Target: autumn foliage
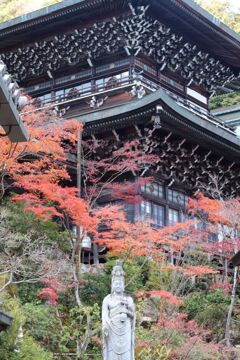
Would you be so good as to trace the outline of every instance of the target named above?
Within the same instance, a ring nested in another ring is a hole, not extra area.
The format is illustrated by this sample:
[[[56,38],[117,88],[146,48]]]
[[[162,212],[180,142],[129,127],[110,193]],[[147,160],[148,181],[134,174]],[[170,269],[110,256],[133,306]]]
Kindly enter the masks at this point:
[[[63,121],[50,112],[34,112],[30,106],[24,110],[23,119],[30,134],[29,142],[21,144],[12,144],[5,138],[1,139],[0,153],[2,161],[0,165],[1,189],[1,198],[11,192],[16,192],[11,196],[13,201],[23,203],[25,211],[33,213],[42,221],[55,220],[59,226],[59,231],[67,233],[68,244],[60,244],[59,254],[64,258],[64,270],[52,276],[47,274],[39,279],[43,287],[36,296],[53,305],[51,309],[57,309],[60,293],[73,293],[78,307],[82,306],[81,291],[84,286],[81,261],[82,241],[85,235],[89,235],[93,243],[106,247],[109,255],[120,257],[126,262],[132,262],[142,258],[143,265],[149,263],[149,273],[155,268],[155,275],[135,294],[139,301],[156,303],[158,307],[158,316],[151,330],[153,338],[162,328],[166,332],[160,343],[164,347],[170,340],[170,333],[177,330],[186,337],[186,344],[170,353],[168,359],[181,359],[197,341],[200,348],[207,337],[211,336],[206,328],[199,326],[182,311],[185,293],[203,279],[208,282],[210,291],[221,291],[227,296],[231,288],[225,281],[213,281],[214,277],[222,274],[211,262],[213,256],[228,260],[239,246],[239,220],[240,212],[239,199],[232,200],[210,199],[199,193],[189,201],[186,220],[164,228],[154,228],[151,223],[151,219],[137,218],[134,223],[127,222],[125,211],[126,204],[137,205],[142,202],[141,186],[154,180],[147,171],[152,164],[161,161],[156,155],[146,154],[141,140],[121,141],[116,145],[113,141],[92,139],[82,141],[81,162],[82,177],[81,188],[81,198],[75,183],[68,170],[70,164],[76,175],[77,146],[82,127],[76,120]],[[209,242],[209,235],[213,233],[217,234],[221,233],[221,241]],[[74,225],[78,230],[77,234],[73,234],[72,229]],[[54,246],[51,255],[54,262]]]

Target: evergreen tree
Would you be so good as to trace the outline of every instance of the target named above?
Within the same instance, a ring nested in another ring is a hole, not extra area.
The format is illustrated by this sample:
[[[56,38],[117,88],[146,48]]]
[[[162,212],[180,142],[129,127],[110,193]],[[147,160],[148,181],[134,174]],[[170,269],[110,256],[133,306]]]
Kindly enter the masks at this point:
[[[240,5],[238,5],[238,11],[233,10],[231,3],[229,0],[217,0],[213,1],[207,0],[197,0],[196,2],[202,7],[212,14],[213,15],[218,18],[225,24],[235,31],[239,33],[240,33]]]
[[[3,0],[1,1],[0,22],[3,22],[22,15],[39,9],[43,7],[51,5],[62,1],[60,0],[34,0],[30,1],[20,0]]]

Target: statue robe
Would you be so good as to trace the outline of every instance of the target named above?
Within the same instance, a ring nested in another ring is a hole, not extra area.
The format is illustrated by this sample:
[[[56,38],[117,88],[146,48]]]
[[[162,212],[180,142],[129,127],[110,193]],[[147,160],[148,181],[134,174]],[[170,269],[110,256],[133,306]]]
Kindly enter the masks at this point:
[[[106,297],[103,302],[102,311],[103,339],[103,360],[134,360],[134,338],[135,316],[135,307],[132,298],[125,295],[120,296],[111,294]]]

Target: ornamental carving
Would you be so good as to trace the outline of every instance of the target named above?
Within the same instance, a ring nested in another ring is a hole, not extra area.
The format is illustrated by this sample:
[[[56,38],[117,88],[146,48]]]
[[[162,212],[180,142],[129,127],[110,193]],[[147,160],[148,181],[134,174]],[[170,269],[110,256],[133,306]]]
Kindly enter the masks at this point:
[[[77,28],[70,33],[56,35],[50,39],[39,41],[27,46],[20,47],[16,50],[7,52],[0,55],[0,58],[7,64],[9,71],[13,74],[21,81],[46,74],[51,78],[53,72],[59,70],[60,68],[86,62],[92,67],[96,59],[104,56],[125,51],[127,55],[133,55],[137,56],[140,52],[153,58],[159,65],[159,69],[162,70],[166,67],[174,72],[178,72],[186,81],[189,86],[193,82],[200,85],[208,91],[214,93],[218,87],[222,87],[234,78],[234,74],[230,67],[226,66],[214,58],[208,53],[204,52],[195,45],[188,42],[181,36],[177,35],[169,28],[147,15],[148,7],[142,6],[135,8],[130,4],[128,14],[113,18],[109,20],[95,23],[91,26],[86,28]]]

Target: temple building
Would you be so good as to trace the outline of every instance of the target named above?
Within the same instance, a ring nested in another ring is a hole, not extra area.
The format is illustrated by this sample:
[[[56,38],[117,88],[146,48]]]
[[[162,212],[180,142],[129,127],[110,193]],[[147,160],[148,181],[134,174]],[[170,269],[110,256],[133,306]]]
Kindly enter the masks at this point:
[[[235,130],[236,135],[240,137],[240,104],[235,104],[237,105],[228,106],[219,108],[212,110],[212,114],[217,118],[228,126]]]
[[[13,319],[13,318],[8,315],[4,312],[0,310],[0,333],[1,331],[5,331],[11,326]]]
[[[182,220],[187,197],[204,185],[206,191],[211,189],[213,178],[217,176],[220,190],[228,197],[240,196],[240,139],[232,124],[211,113],[208,106],[209,98],[213,95],[240,89],[240,37],[214,17],[190,0],[72,0],[67,0],[60,3],[23,16],[0,25],[0,57],[26,93],[32,96],[37,108],[53,108],[58,114],[67,118],[76,118],[85,124],[83,138],[109,139],[109,146],[105,151],[106,155],[112,151],[111,143],[120,144],[136,138],[143,144],[146,153],[160,154],[161,162],[152,165],[151,172],[157,181],[142,188],[145,201],[131,209],[131,217],[149,215],[154,225],[161,227]]]
[[[3,137],[7,137],[14,143],[27,141],[28,137],[27,131],[21,119],[18,111],[20,107],[21,103],[23,104],[26,97],[22,96],[19,88],[16,82],[12,78],[8,72],[5,64],[0,59],[0,125],[3,130],[0,134],[0,138]]]

